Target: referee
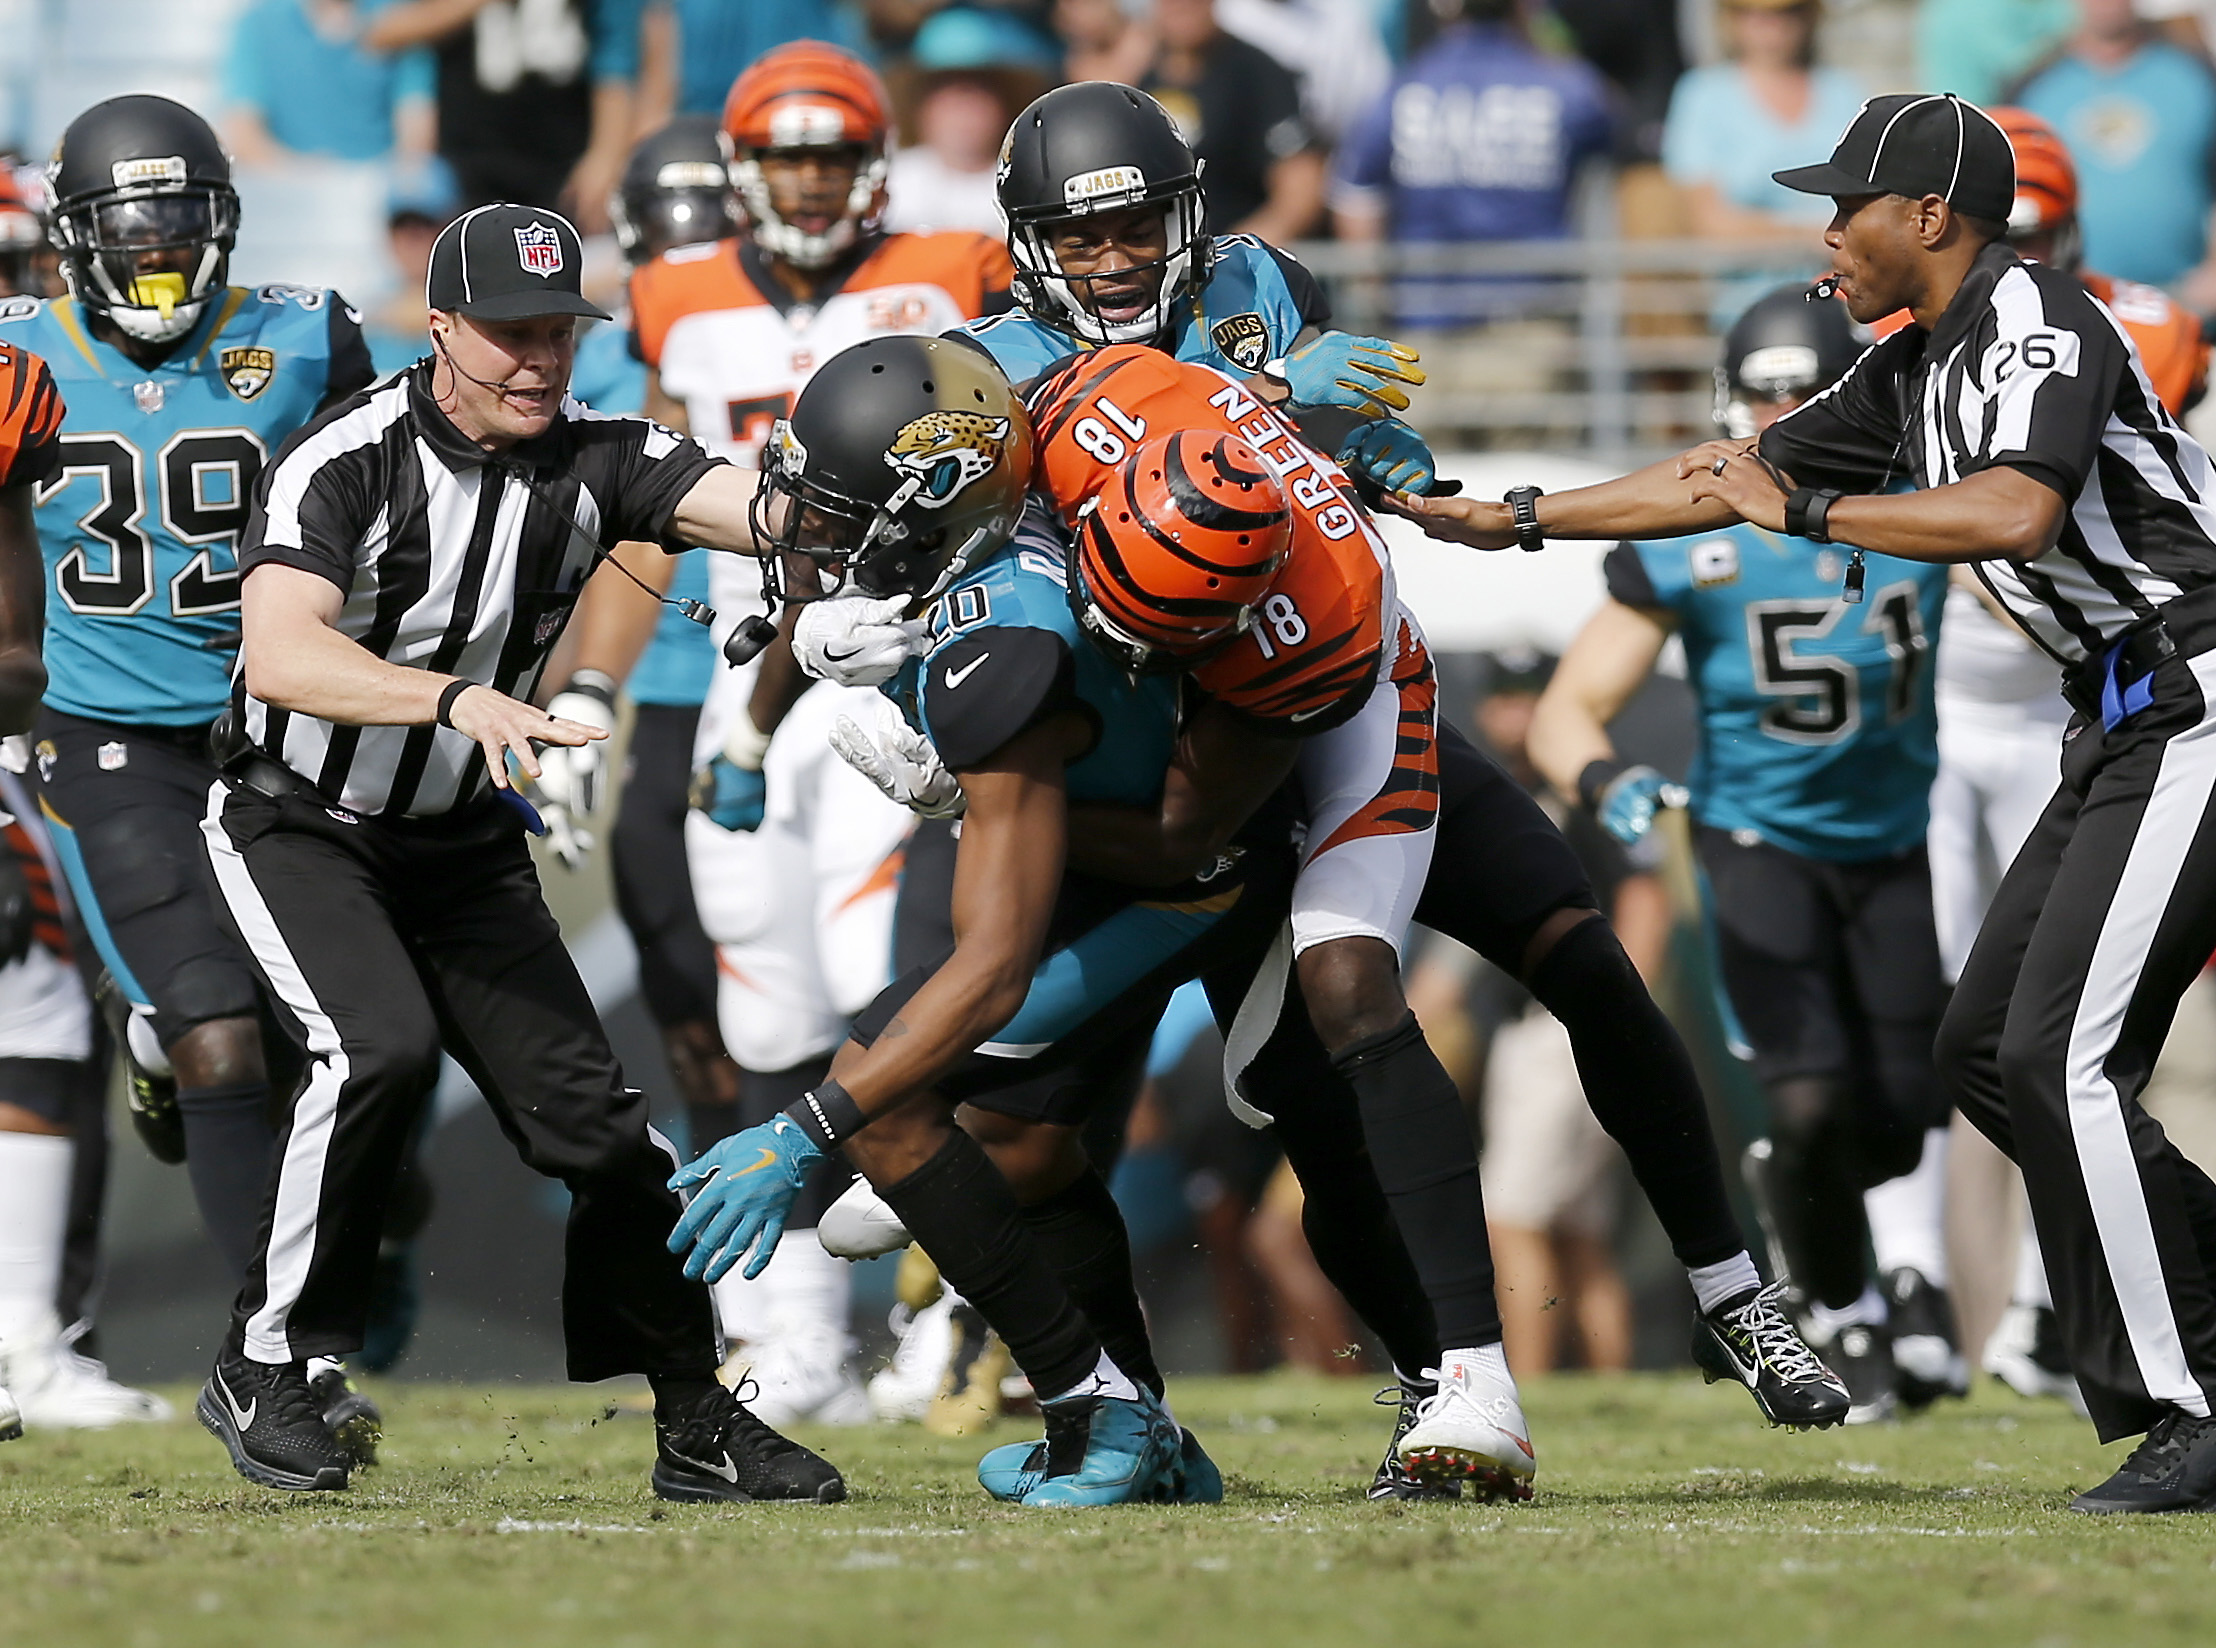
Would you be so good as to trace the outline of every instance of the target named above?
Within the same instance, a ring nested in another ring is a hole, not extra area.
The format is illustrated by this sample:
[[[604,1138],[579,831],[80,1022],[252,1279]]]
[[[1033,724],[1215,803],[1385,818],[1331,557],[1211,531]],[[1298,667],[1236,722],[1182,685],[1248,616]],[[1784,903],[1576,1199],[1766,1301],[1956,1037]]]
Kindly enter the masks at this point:
[[[575,746],[605,734],[532,708],[529,697],[603,542],[627,539],[744,550],[751,479],[648,420],[597,416],[566,397],[578,316],[604,316],[580,295],[577,233],[554,213],[500,205],[465,214],[435,244],[428,281],[432,358],[341,403],[297,433],[261,478],[241,554],[244,640],[233,695],[234,741],[202,824],[222,903],[311,1061],[279,1141],[258,1247],[198,1413],[248,1479],[289,1490],[344,1487],[349,1466],[310,1398],[302,1361],[359,1347],[385,1201],[444,1044],[472,1075],[527,1162],[571,1189],[563,1318],[572,1379],[647,1374],[657,1397],[656,1493],[671,1499],[842,1499],[838,1472],[759,1422],[714,1380],[719,1358],[708,1293],[664,1246],[680,1207],[664,1184],[673,1164],[650,1134],[545,904],[523,838],[530,811],[509,785],[508,762],[536,776],[534,744]]]
[[[2071,1361],[2102,1440],[2147,1433],[2113,1477],[2072,1502],[2086,1512],[2216,1509],[2216,1185],[2174,1147],[2137,1101],[2181,995],[2216,943],[2216,473],[2207,454],[2168,418],[2119,322],[2068,273],[2022,262],[2001,239],[2014,194],[2012,150],[1998,125],[1956,97],[1895,95],[1865,105],[1826,164],[1775,174],[1786,186],[1835,198],[1832,280],[1858,322],[1908,309],[1914,322],[1870,349],[1840,382],[1750,442],[1713,442],[1620,480],[1547,498],[1520,487],[1502,505],[1436,498],[1400,502],[1433,535],[1489,548],[1575,538],[1678,536],[1745,520],[1769,529],[1912,559],[1966,563],[2060,666],[2076,715],[2063,747],[2060,788],[1999,889],[1940,1032],[1938,1055],[1964,1113],[2022,1166]],[[1597,796],[1616,775],[1597,762],[1579,787]]]

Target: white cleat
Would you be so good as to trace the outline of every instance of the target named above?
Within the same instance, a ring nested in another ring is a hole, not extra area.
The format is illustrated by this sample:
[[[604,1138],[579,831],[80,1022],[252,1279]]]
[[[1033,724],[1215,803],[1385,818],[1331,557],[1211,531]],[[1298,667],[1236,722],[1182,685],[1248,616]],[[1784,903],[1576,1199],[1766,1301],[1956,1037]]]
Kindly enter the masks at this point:
[[[920,1423],[945,1388],[958,1337],[953,1316],[959,1297],[943,1287],[935,1301],[919,1310],[896,1304],[889,1320],[898,1338],[891,1364],[868,1381],[868,1400],[878,1419],[889,1423]]]
[[[1480,1499],[1529,1500],[1537,1463],[1514,1383],[1463,1358],[1442,1369],[1425,1371],[1425,1378],[1437,1381],[1436,1393],[1418,1403],[1416,1421],[1398,1440],[1395,1451],[1404,1469],[1417,1480],[1431,1485],[1465,1481]]]
[[[816,1325],[781,1333],[765,1341],[748,1343],[724,1365],[723,1379],[759,1419],[776,1430],[801,1421],[842,1427],[869,1423],[872,1417],[871,1405],[852,1363],[852,1340],[843,1332]]]
[[[105,1429],[119,1424],[167,1422],[175,1417],[174,1408],[158,1395],[115,1382],[100,1361],[79,1354],[65,1334],[50,1332],[10,1339],[0,1350],[0,1360],[22,1424],[32,1429]]]
[[[23,1433],[23,1424],[21,1412],[13,1397],[4,1387],[0,1387],[0,1441],[8,1441],[20,1438]]]
[[[870,1259],[908,1246],[913,1238],[898,1217],[866,1179],[859,1179],[822,1214],[817,1226],[818,1240],[827,1253],[849,1260]]]
[[[2087,1410],[2060,1340],[2059,1328],[2052,1309],[2011,1303],[1989,1337],[1981,1357],[1981,1368],[2026,1398],[2065,1400],[2082,1416]]]

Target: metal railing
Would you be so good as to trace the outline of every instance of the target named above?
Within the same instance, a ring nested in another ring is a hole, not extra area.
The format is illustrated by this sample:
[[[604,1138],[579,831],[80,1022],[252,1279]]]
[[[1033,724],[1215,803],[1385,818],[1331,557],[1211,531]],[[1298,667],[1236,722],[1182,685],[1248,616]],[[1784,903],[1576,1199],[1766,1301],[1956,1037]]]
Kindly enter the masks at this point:
[[[1586,239],[1454,244],[1316,242],[1293,249],[1331,294],[1336,325],[1409,340],[1421,348],[1431,383],[1416,393],[1410,416],[1436,445],[1476,449],[1531,448],[1586,452],[1605,461],[1629,464],[1708,435],[1719,330],[1737,309],[1773,285],[1822,273],[1823,253],[1813,234],[1806,243]]]

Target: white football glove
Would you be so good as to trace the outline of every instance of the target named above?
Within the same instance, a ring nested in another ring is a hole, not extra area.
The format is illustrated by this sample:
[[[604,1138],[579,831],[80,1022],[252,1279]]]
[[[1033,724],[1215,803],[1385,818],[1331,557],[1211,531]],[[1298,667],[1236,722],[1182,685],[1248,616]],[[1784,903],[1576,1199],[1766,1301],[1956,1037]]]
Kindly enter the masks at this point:
[[[606,771],[605,740],[575,747],[548,745],[539,752],[541,771],[536,788],[543,798],[580,821],[598,812]],[[593,670],[578,670],[546,706],[551,716],[584,724],[612,734],[616,724],[616,682],[606,674]]]
[[[923,620],[901,620],[908,597],[843,596],[806,603],[801,609],[792,643],[795,655],[808,676],[846,686],[876,686],[891,678],[907,660],[924,650],[927,626]]]
[[[877,726],[868,732],[849,716],[838,716],[828,738],[833,750],[889,797],[925,819],[960,817],[967,805],[957,779],[946,769],[929,739],[909,726],[889,700],[875,705]]]

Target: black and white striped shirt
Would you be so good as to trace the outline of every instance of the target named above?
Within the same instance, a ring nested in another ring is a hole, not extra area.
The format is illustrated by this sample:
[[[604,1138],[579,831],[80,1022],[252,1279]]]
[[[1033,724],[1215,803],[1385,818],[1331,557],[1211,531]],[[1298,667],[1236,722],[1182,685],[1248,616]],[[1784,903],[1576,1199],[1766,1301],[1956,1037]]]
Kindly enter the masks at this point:
[[[2034,636],[2067,661],[2098,653],[2106,640],[2183,593],[2216,585],[2216,476],[2208,454],[2165,412],[2122,325],[2071,274],[2023,261],[1999,242],[1985,249],[1931,333],[1910,325],[1871,347],[1841,381],[1773,425],[1762,437],[1761,452],[1801,484],[1875,493],[1910,479],[1920,488],[1944,485],[1996,466],[2020,469],[2060,492],[2071,508],[2057,544],[2029,563],[1997,559],[1976,564],[1979,575]]]
[[[430,398],[427,362],[343,401],[296,433],[262,475],[239,560],[242,576],[272,562],[329,578],[346,596],[335,627],[387,662],[480,682],[527,699],[594,563],[594,544],[663,540],[675,508],[704,473],[721,464],[688,439],[646,419],[602,416],[570,398],[546,435],[491,456],[461,435]],[[345,808],[365,816],[430,817],[473,798],[487,783],[480,747],[458,732],[436,726],[342,726],[270,706],[246,693],[242,669],[233,686],[233,707],[248,738]]]

